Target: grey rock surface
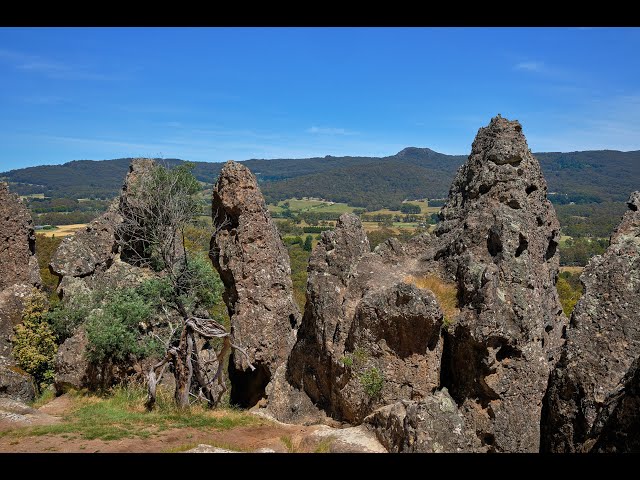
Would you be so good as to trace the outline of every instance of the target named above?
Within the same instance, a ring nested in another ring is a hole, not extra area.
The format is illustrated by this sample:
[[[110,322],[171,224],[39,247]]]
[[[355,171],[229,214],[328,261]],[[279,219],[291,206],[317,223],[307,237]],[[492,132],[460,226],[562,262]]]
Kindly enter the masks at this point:
[[[293,345],[300,320],[299,310],[293,298],[290,263],[288,253],[272,220],[254,175],[243,165],[229,160],[224,166],[213,189],[212,204],[213,223],[217,233],[212,236],[210,253],[211,259],[225,286],[224,300],[228,308],[234,342],[245,349],[256,370],[251,372],[245,356],[235,353],[231,356],[229,373],[232,386],[231,396],[232,402],[247,407],[255,405],[265,394],[265,390],[279,366],[285,363]]]
[[[609,397],[601,409],[588,438],[585,444],[585,450],[600,453],[640,453],[640,357],[632,365],[617,387]]]
[[[31,376],[18,367],[10,364],[0,364],[0,397],[3,397],[24,402],[28,402],[34,400],[35,396],[35,385]]]
[[[585,291],[573,310],[561,358],[550,378],[545,403],[542,431],[542,451],[567,452],[582,451],[589,446],[584,445],[607,399],[613,394],[634,361],[640,357],[640,324],[637,319],[640,305],[640,192],[633,192],[628,202],[629,207],[620,224],[611,237],[609,247],[603,255],[593,257],[581,275]]]
[[[567,324],[555,287],[559,266],[558,252],[559,224],[554,209],[546,197],[547,187],[538,162],[529,150],[520,123],[497,116],[478,132],[468,160],[458,171],[441,214],[443,220],[437,227],[438,248],[434,256],[457,281],[461,314],[445,338],[441,381],[459,405],[467,423],[476,430],[483,443],[494,451],[515,452],[537,452],[539,448],[541,407],[549,374],[559,356],[563,330]]]
[[[380,408],[366,418],[365,423],[377,436],[380,441],[389,452],[396,453],[439,453],[482,452],[486,451],[488,447],[483,447],[474,429],[466,423],[455,402],[450,396],[446,389],[441,389],[419,401],[405,400]]]
[[[70,388],[78,390],[84,388],[92,386],[91,376],[92,377],[90,364],[86,358],[85,352],[88,342],[86,331],[81,327],[73,336],[68,338],[59,347],[55,359],[55,363],[54,386],[58,395],[63,393]]]
[[[0,290],[19,284],[27,284],[39,287],[41,283],[37,260],[35,256],[36,242],[35,232],[31,214],[18,195],[10,192],[6,183],[0,181]]]
[[[22,322],[22,315],[25,304],[33,289],[42,285],[36,254],[36,237],[31,214],[18,195],[10,192],[6,183],[0,181],[0,396],[10,397],[19,400],[28,401],[33,399],[35,392],[31,376],[16,366],[11,354],[13,349],[12,340],[14,333],[14,327]]]

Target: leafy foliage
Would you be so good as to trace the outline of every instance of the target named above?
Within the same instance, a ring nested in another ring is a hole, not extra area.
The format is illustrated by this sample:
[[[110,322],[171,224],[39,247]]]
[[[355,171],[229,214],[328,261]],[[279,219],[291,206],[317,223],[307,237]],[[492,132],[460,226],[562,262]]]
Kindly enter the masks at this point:
[[[120,363],[132,357],[137,359],[146,356],[153,348],[148,339],[138,334],[141,324],[150,318],[152,311],[151,307],[135,289],[129,288],[110,292],[109,291],[100,308],[92,309],[86,324],[88,342],[87,351],[87,357],[93,364],[103,364],[107,362]]]
[[[49,323],[56,338],[57,343],[60,344],[73,335],[77,327],[86,321],[92,309],[99,304],[101,291],[93,293],[77,294],[66,301],[58,304],[52,309],[47,312],[46,317],[47,322]]]
[[[312,251],[313,245],[313,239],[312,235],[307,235],[303,246],[303,250],[310,252]]]
[[[608,239],[569,238],[559,246],[560,258],[560,264],[564,266],[586,266],[590,258],[595,255],[602,255],[606,250],[609,243]]]
[[[382,374],[377,367],[371,367],[363,372],[360,376],[359,379],[364,390],[367,395],[372,399],[377,398],[381,394],[384,383],[384,378]]]
[[[294,298],[301,311],[304,310],[306,299],[307,267],[308,262],[311,252],[305,249],[300,238],[297,238],[285,237],[285,244],[287,247],[290,259],[292,284],[293,288]]]
[[[39,389],[41,385],[51,383],[53,379],[54,360],[57,347],[54,334],[45,317],[47,306],[46,296],[34,288],[25,303],[22,318],[22,323],[15,326],[15,335],[13,339],[13,355],[20,367],[33,376]]]
[[[201,212],[201,205],[196,196],[201,187],[191,172],[193,164],[182,164],[171,170],[156,165],[149,174],[143,175],[129,186],[129,199],[122,214],[123,220],[118,226],[118,237],[123,250],[123,258],[130,259],[141,265],[150,266],[157,271],[172,269],[182,253],[182,229],[195,220]]]
[[[583,287],[579,279],[580,275],[579,273],[573,273],[566,271],[560,273],[558,279],[556,286],[562,307],[564,312],[567,317],[570,316],[576,304],[582,295],[584,291]]]
[[[46,294],[48,294],[50,302],[55,303],[57,300],[56,290],[58,282],[58,277],[50,272],[48,265],[49,265],[51,258],[59,246],[62,240],[62,237],[48,237],[44,235],[36,235],[36,255],[38,262],[39,269],[42,280],[42,288]]]
[[[600,203],[594,203],[577,205],[556,205],[555,207],[562,229],[562,234],[574,237],[594,237],[598,238],[609,237],[615,228],[619,223],[626,209],[626,205],[622,202],[604,202]]]
[[[362,207],[372,211],[385,207],[398,206],[407,198],[414,199],[443,194],[449,186],[442,188],[446,182],[444,173],[430,171],[422,167],[392,160],[384,162],[380,161],[370,164],[339,168],[319,173],[273,182],[265,183],[261,185],[265,198],[270,202],[283,200],[287,198],[309,196],[328,198],[337,202],[343,202],[355,207]],[[433,180],[440,177],[439,183]]]

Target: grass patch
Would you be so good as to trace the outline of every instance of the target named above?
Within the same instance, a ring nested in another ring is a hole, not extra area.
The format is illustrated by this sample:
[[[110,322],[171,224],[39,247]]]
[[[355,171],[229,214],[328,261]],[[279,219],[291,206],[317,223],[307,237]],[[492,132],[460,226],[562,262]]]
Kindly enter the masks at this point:
[[[421,289],[427,289],[433,292],[439,303],[444,315],[444,322],[445,326],[451,325],[460,312],[458,305],[458,291],[457,286],[453,283],[446,282],[440,278],[434,275],[430,275],[423,277],[417,277],[409,276],[404,279],[404,282],[412,284]]]
[[[198,443],[189,443],[185,444],[169,448],[162,451],[161,453],[180,453],[185,452],[194,448],[197,447]]]
[[[64,225],[58,226],[52,230],[39,230],[38,233],[48,237],[56,236],[57,237],[62,237],[74,234],[77,231],[85,228],[87,224],[73,224],[69,225]]]
[[[335,437],[331,436],[330,436],[320,441],[313,451],[312,453],[330,453],[330,451],[331,445]]]
[[[561,266],[560,265],[559,270],[560,273],[567,272],[574,274],[580,275],[584,269],[584,267],[580,266]]]
[[[63,422],[58,424],[30,427],[0,432],[0,436],[9,435],[18,437],[52,435],[75,435],[83,439],[118,440],[124,438],[148,438],[164,430],[176,428],[188,428],[225,430],[240,426],[263,424],[265,420],[240,411],[229,409],[220,409],[212,410],[200,405],[195,405],[185,410],[179,410],[173,405],[171,395],[166,392],[159,391],[157,407],[153,412],[146,412],[144,408],[145,393],[143,388],[116,388],[108,397],[86,396],[76,394],[72,396],[75,408],[63,418]]]
[[[287,435],[283,436],[281,436],[280,439],[285,446],[285,449],[286,447],[288,453],[298,453],[300,452],[300,448],[299,442],[294,442],[291,436]]]

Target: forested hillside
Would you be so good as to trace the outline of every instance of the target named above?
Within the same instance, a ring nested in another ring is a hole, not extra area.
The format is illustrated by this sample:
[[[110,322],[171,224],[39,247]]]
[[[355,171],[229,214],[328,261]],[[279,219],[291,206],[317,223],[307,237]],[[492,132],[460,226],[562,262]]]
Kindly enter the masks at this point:
[[[446,196],[456,170],[465,160],[465,156],[445,155],[426,148],[409,147],[390,157],[321,157],[302,159],[247,160],[242,162],[255,173],[268,200],[273,201],[300,196],[316,196],[372,209],[376,206],[397,203],[398,199],[439,198]],[[640,186],[640,151],[624,152],[606,150],[563,153],[536,153],[551,193],[550,198],[555,204],[588,203],[610,201],[623,202],[631,191]],[[11,186],[12,190],[22,195],[41,194],[52,197],[83,198],[112,198],[118,193],[122,176],[126,174],[131,158],[100,161],[80,160],[60,165],[39,166],[8,171],[0,174]],[[194,175],[202,182],[213,183],[221,168],[221,163],[195,162]],[[175,159],[160,159],[161,163],[171,167],[183,161]]]

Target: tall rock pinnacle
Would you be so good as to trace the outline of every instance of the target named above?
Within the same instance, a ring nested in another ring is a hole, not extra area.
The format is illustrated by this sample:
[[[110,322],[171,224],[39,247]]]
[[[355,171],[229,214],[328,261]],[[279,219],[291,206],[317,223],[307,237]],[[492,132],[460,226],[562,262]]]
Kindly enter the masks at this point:
[[[549,373],[557,360],[566,323],[555,287],[559,266],[557,247],[559,242],[559,223],[552,206],[546,197],[547,187],[538,162],[529,150],[520,123],[497,116],[477,133],[468,162],[459,169],[451,188],[448,201],[442,211],[443,220],[436,230],[440,245],[435,257],[444,263],[446,270],[457,279],[461,313],[451,333],[446,334],[442,370],[442,384],[457,402],[467,420],[479,434],[484,445],[496,451],[521,452],[538,452],[541,408]]]
[[[30,376],[15,366],[10,366],[14,363],[11,357],[12,349],[11,339],[14,333],[14,326],[21,323],[24,303],[34,287],[40,286],[41,282],[37,259],[35,255],[36,240],[32,217],[18,195],[10,192],[6,183],[0,181],[0,396],[6,396],[25,401],[32,400],[35,392]]]
[[[300,319],[300,313],[293,299],[290,263],[288,253],[272,220],[254,176],[245,166],[229,160],[224,166],[213,190],[212,205],[213,220],[216,231],[211,241],[210,257],[225,286],[224,299],[230,315],[232,333],[235,342],[246,350],[256,370],[251,372],[245,358],[240,355],[232,355],[229,367],[231,384],[231,401],[245,407],[254,406],[265,394],[265,389],[279,366],[285,363],[295,340],[295,335]]]

